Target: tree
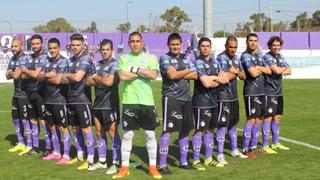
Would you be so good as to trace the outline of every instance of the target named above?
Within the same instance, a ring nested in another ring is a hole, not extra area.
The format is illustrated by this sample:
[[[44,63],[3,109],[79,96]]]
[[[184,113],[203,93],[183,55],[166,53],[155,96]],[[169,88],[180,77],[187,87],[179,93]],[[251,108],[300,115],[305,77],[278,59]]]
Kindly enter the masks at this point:
[[[300,13],[292,23],[290,23],[291,28],[292,30],[305,31],[309,30],[309,29],[311,26],[311,20],[308,16],[307,12],[302,12],[304,13]]]
[[[167,32],[181,32],[182,30],[180,28],[183,22],[191,22],[191,20],[185,12],[178,7],[176,6],[172,7],[174,8],[168,9],[159,17],[164,21],[165,21],[165,26],[160,30],[164,30]]]
[[[280,23],[274,23],[273,26],[273,31],[277,31],[276,32],[278,31],[281,32],[282,31],[286,31],[288,28],[288,23],[286,23],[282,21],[278,22]]]
[[[234,34],[231,34],[233,33],[227,32],[221,30],[219,31],[218,31],[214,33],[214,37],[227,37]]]
[[[61,18],[57,18],[46,23],[46,25],[39,25],[32,28],[34,32],[39,33],[43,33],[54,32],[52,33],[61,32],[76,32],[76,29],[67,21],[63,18],[59,17]]]
[[[125,33],[129,32],[130,28],[131,30],[131,26],[130,22],[125,23],[121,24],[116,28],[119,32]]]
[[[150,31],[145,25],[139,25],[136,31],[141,33],[145,32]]]
[[[88,27],[85,29],[80,32],[83,32],[94,33],[98,33],[99,32],[97,28],[96,22],[94,21],[92,21],[90,25],[90,27]]]
[[[320,10],[318,10],[314,12],[312,16],[311,22],[311,26],[314,28],[320,29]]]

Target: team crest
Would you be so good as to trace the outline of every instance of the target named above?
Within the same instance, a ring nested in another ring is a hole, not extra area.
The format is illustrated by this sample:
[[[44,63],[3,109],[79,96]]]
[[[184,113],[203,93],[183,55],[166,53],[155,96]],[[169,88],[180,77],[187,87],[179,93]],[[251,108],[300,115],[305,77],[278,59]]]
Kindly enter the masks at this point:
[[[251,109],[251,113],[254,114],[256,111],[256,109]]]
[[[128,125],[127,121],[123,121],[123,127],[127,127]]]

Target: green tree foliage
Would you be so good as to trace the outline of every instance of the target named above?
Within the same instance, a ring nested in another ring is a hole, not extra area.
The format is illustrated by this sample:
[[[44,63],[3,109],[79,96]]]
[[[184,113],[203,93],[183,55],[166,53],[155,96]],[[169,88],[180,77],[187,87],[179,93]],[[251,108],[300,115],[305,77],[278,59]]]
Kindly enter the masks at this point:
[[[97,25],[95,21],[92,21],[90,25],[90,27],[88,27],[85,29],[80,32],[97,33],[99,32],[97,28]]]
[[[129,32],[130,28],[131,30],[131,26],[130,22],[126,22],[128,23],[119,24],[119,25],[116,29],[120,32],[125,33]]]
[[[218,31],[214,33],[214,37],[227,37],[234,34],[231,34],[233,33],[222,31]]]
[[[175,6],[173,8],[169,9],[168,9],[159,17],[165,22],[165,26],[163,26],[160,30],[160,31],[171,32],[181,32],[182,30],[180,28],[183,22],[191,22],[191,20],[185,11],[181,10],[179,7]]]
[[[142,33],[147,32],[150,30],[144,25],[139,25],[137,29],[136,30],[136,31]]]
[[[53,32],[51,33],[62,32],[76,32],[76,29],[67,21],[63,18],[60,17],[52,20],[51,20],[44,25],[39,25],[32,28],[34,32],[39,33],[46,33]]]
[[[312,19],[308,18],[308,16],[307,12],[303,12],[302,14],[301,12],[291,24],[290,22],[291,30],[296,31],[308,31],[310,29],[311,25],[311,23]]]

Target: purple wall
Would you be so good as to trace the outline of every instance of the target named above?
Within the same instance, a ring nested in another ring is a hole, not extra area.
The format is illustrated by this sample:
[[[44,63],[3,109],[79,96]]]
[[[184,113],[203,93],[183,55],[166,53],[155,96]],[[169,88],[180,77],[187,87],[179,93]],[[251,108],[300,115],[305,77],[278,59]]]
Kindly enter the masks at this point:
[[[309,49],[309,33],[307,32],[281,32],[281,36],[284,41],[283,48],[286,49],[296,50],[299,49]]]
[[[320,33],[318,32],[310,32],[309,36],[310,38],[310,49],[320,49]]]
[[[275,36],[279,36],[282,34],[279,32],[258,32],[257,34],[259,37],[259,44],[262,49],[268,49],[267,43],[270,37]]]

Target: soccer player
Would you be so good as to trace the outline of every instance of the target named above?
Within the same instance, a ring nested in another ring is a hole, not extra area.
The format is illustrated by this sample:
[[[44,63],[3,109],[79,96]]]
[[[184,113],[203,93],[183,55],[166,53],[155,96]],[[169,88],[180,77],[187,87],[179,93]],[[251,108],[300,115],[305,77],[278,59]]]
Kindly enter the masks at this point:
[[[15,126],[18,142],[16,146],[10,149],[9,148],[9,152],[15,152],[20,151],[19,155],[22,155],[32,149],[32,139],[30,123],[28,118],[27,103],[26,84],[26,80],[22,78],[22,71],[21,69],[25,67],[30,58],[29,56],[23,53],[23,44],[21,39],[14,38],[11,44],[11,48],[13,55],[9,63],[8,68],[6,72],[6,79],[14,79],[14,91],[12,101],[12,120]],[[21,122],[25,131],[26,137],[26,144],[25,146],[23,133],[20,127]]]
[[[218,97],[219,87],[229,82],[226,73],[222,71],[220,66],[217,61],[210,57],[211,53],[212,44],[209,38],[204,37],[199,40],[198,44],[198,48],[200,53],[199,57],[196,59],[195,64],[199,78],[195,81],[194,92],[192,100],[193,104],[193,112],[195,120],[195,132],[193,136],[192,142],[193,148],[193,167],[198,170],[205,170],[205,169],[200,161],[200,153],[203,137],[205,149],[205,159],[204,164],[208,166],[219,167],[224,167],[223,163],[219,163],[212,157],[213,151],[214,139],[213,130],[217,127],[218,123],[221,124],[225,124],[226,122],[224,118],[222,122],[218,121],[221,113],[226,114],[218,110]]]
[[[124,55],[120,56],[118,64],[119,74],[120,79],[124,84],[124,88],[122,96],[123,111],[122,114],[122,121],[123,135],[121,147],[121,159],[122,161],[120,171],[112,177],[113,179],[125,177],[130,174],[128,169],[133,138],[134,134],[134,130],[143,129],[146,137],[146,144],[149,160],[149,173],[154,178],[162,178],[156,167],[157,151],[157,144],[155,134],[155,128],[160,124],[155,108],[151,84],[151,80],[157,79],[159,66],[156,56],[149,54],[143,53],[142,48],[144,43],[141,34],[137,32],[134,32],[129,35],[129,39],[128,43],[130,47],[131,51]]]
[[[162,174],[169,175],[171,174],[167,162],[167,157],[169,149],[170,138],[171,132],[179,131],[180,164],[180,168],[191,170],[195,169],[188,165],[187,157],[189,145],[189,137],[188,137],[190,130],[194,129],[194,126],[192,110],[192,100],[189,81],[197,79],[197,73],[194,65],[190,58],[187,54],[181,53],[182,43],[182,39],[180,35],[176,33],[171,33],[168,38],[167,43],[169,49],[168,53],[160,57],[160,70],[163,82],[162,87],[162,95],[163,127],[161,136],[159,140],[160,165],[159,170]]]
[[[94,152],[95,150],[94,143],[95,145],[94,138],[91,128],[92,121],[91,110],[91,104],[89,98],[85,94],[85,81],[91,67],[92,61],[88,54],[84,54],[84,37],[80,34],[73,34],[70,38],[71,42],[71,46],[74,56],[69,59],[68,69],[67,73],[63,74],[62,79],[62,83],[68,83],[68,94],[67,98],[68,102],[68,116],[70,123],[73,128],[74,133],[75,137],[75,142],[77,150],[77,158],[73,159],[65,164],[73,164],[79,161],[83,161],[83,145],[84,141],[82,133],[86,136],[87,157],[87,161],[82,164],[77,170],[83,170],[89,167],[93,166],[94,158]]]
[[[51,143],[50,138],[49,129],[44,120],[45,107],[43,90],[44,84],[38,81],[38,77],[44,63],[49,56],[42,50],[42,46],[43,40],[41,36],[35,33],[30,39],[32,51],[31,58],[27,64],[26,68],[22,68],[22,72],[25,74],[28,79],[27,86],[28,108],[30,120],[32,128],[33,148],[28,152],[23,155],[27,156],[39,153],[39,130],[38,123],[40,123],[44,130],[46,145],[46,149],[42,157],[48,155],[51,150]]]
[[[217,60],[221,67],[222,71],[226,72],[228,79],[230,83],[220,86],[218,97],[219,103],[219,112],[220,112],[218,128],[216,133],[217,145],[217,150],[218,154],[217,159],[222,164],[226,165],[228,164],[225,159],[223,151],[224,147],[225,139],[225,134],[227,130],[229,136],[231,147],[231,155],[235,157],[244,158],[248,158],[240,152],[237,147],[237,128],[236,126],[239,121],[239,104],[237,92],[237,77],[243,80],[245,79],[245,73],[239,59],[236,54],[238,43],[237,39],[233,36],[229,36],[226,41],[225,47],[225,51],[218,55]]]
[[[290,148],[283,145],[279,143],[280,120],[282,119],[283,109],[282,80],[282,75],[291,75],[291,69],[281,53],[281,49],[283,44],[283,40],[277,36],[272,36],[267,43],[270,50],[269,52],[265,54],[263,58],[266,64],[270,66],[272,73],[271,75],[266,75],[265,85],[266,101],[267,105],[266,106],[266,118],[263,122],[262,127],[263,149],[270,153],[271,152],[277,152],[275,150],[280,149],[285,150],[289,150]],[[270,149],[268,140],[270,125],[271,122],[272,138],[272,144]],[[274,149],[273,151],[270,150]]]
[[[103,39],[100,43],[100,52],[103,59],[98,62],[95,66],[96,73],[88,77],[87,81],[90,86],[95,86],[95,99],[93,107],[94,124],[95,124],[97,140],[97,147],[99,158],[99,162],[87,170],[107,169],[106,159],[107,145],[106,135],[106,131],[107,131],[112,140],[112,156],[113,164],[107,172],[107,174],[113,174],[117,172],[120,164],[120,140],[117,127],[118,127],[120,111],[119,110],[119,98],[118,91],[119,79],[116,73],[117,69],[118,61],[112,57],[113,51],[113,42],[108,39]]]
[[[53,152],[42,158],[43,160],[60,159],[57,164],[62,165],[70,160],[69,154],[71,145],[71,136],[68,129],[67,111],[66,102],[66,85],[61,84],[61,80],[62,74],[66,72],[68,60],[60,54],[60,44],[59,40],[55,38],[51,38],[48,42],[48,50],[51,56],[51,57],[47,59],[44,65],[44,70],[40,74],[39,80],[45,80],[45,87],[44,89],[46,109],[45,116],[46,114],[46,120],[49,125],[51,132],[52,136],[53,148]],[[59,137],[57,133],[60,129],[63,139],[63,148],[64,152],[62,157],[61,155],[60,148],[60,141]]]
[[[251,33],[247,35],[246,41],[247,47],[245,52],[241,56],[240,60],[245,72],[246,76],[244,83],[244,88],[243,92],[244,96],[246,112],[247,119],[245,125],[243,135],[243,153],[249,157],[247,158],[256,158],[256,153],[266,153],[266,152],[257,148],[258,141],[259,135],[260,125],[265,115],[265,80],[264,75],[271,74],[271,70],[269,66],[267,66],[263,60],[261,55],[257,53],[258,43],[258,37],[255,33]],[[250,146],[250,152],[249,149],[249,144]]]

